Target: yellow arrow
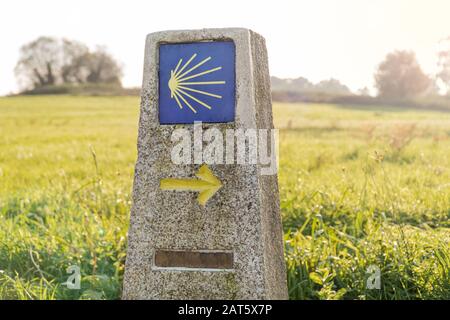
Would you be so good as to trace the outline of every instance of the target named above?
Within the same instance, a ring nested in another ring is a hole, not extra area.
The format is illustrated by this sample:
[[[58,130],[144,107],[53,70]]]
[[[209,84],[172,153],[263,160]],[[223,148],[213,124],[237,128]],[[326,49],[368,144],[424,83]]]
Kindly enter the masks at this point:
[[[209,199],[222,187],[221,181],[215,177],[211,170],[210,170],[206,164],[203,164],[199,169],[195,175],[200,179],[186,179],[166,178],[160,180],[160,189],[163,190],[188,191],[193,191],[200,192],[197,198],[198,203],[203,206],[204,206]]]

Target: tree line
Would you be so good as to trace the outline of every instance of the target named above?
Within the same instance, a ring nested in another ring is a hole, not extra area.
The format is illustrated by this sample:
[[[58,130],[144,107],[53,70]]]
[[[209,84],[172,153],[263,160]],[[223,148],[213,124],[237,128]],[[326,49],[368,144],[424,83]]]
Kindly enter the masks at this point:
[[[92,50],[86,45],[80,42],[72,40],[49,37],[41,37],[22,46],[20,50],[20,56],[15,69],[16,76],[24,89],[35,89],[43,87],[64,84],[93,84],[104,83],[117,85],[121,86],[121,79],[123,74],[121,64],[103,47],[99,46]]]
[[[438,53],[438,72],[433,75],[426,74],[421,67],[413,51],[401,50],[395,51],[387,54],[383,61],[378,65],[374,75],[375,88],[377,89],[377,96],[386,100],[398,100],[413,99],[418,97],[438,95],[440,86],[450,96],[450,38],[441,41],[442,48]],[[294,79],[281,79],[273,76],[271,79],[273,91],[281,91],[295,93],[305,93],[312,94],[325,93],[331,95],[339,95],[344,96],[352,94],[348,87],[343,84],[338,80],[334,79],[324,80],[316,84],[311,83],[308,79],[301,77]],[[357,91],[358,95],[365,96],[369,96],[369,89],[365,87]]]
[[[63,84],[96,84],[103,83],[121,86],[121,79],[123,75],[121,64],[103,47],[96,47],[93,51],[79,41],[49,37],[41,37],[22,46],[20,50],[20,57],[15,69],[16,75],[23,88],[32,89]],[[450,37],[442,41],[443,48],[438,54],[438,63],[439,71],[434,75],[427,75],[422,69],[417,60],[415,53],[411,51],[395,51],[388,54],[378,66],[374,75],[375,87],[380,98],[391,100],[411,99],[422,96],[439,94],[438,84],[450,94]],[[352,95],[350,89],[338,80],[334,79],[325,80],[315,84],[302,77],[295,79],[283,79],[272,77],[272,87],[274,91],[318,93],[324,93],[334,95]],[[370,93],[366,86],[358,91],[359,95],[366,96]]]

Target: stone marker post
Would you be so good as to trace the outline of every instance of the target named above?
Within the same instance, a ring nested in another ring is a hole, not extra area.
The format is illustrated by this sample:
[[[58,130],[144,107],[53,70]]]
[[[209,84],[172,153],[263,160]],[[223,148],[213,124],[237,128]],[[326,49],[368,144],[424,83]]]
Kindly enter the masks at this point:
[[[273,127],[269,72],[264,38],[248,29],[232,28],[158,32],[147,35],[138,142],[138,157],[136,165],[123,294],[123,299],[287,299],[287,291],[277,179],[274,147],[276,143]]]

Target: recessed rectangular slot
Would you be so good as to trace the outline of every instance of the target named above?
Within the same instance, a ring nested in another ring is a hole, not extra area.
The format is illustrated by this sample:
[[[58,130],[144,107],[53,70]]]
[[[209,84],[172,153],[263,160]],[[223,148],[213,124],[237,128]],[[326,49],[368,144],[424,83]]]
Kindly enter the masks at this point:
[[[200,269],[233,269],[233,253],[225,251],[193,251],[171,250],[155,250],[154,265],[158,268],[177,268]]]

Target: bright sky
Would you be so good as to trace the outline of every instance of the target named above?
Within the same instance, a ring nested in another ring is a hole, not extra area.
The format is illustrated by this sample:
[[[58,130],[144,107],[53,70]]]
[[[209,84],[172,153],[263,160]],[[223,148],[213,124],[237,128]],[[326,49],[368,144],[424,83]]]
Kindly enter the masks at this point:
[[[389,51],[396,49],[409,49],[415,51],[421,64],[427,73],[435,72],[437,47],[440,39],[450,36],[450,0],[271,0],[224,0],[220,1],[206,0],[115,1],[83,0],[70,1],[44,0],[35,1],[15,0],[5,0],[0,3],[0,95],[18,90],[13,68],[19,56],[19,49],[21,45],[42,35],[62,37],[79,40],[93,47],[98,44],[107,46],[110,52],[124,64],[124,86],[141,86],[145,35],[151,32],[172,29],[186,29],[216,27],[243,27],[250,28],[264,36],[268,46],[271,74],[280,77],[294,77],[303,76],[315,82],[332,77],[337,78],[354,90],[373,85],[373,73],[377,65]]]

